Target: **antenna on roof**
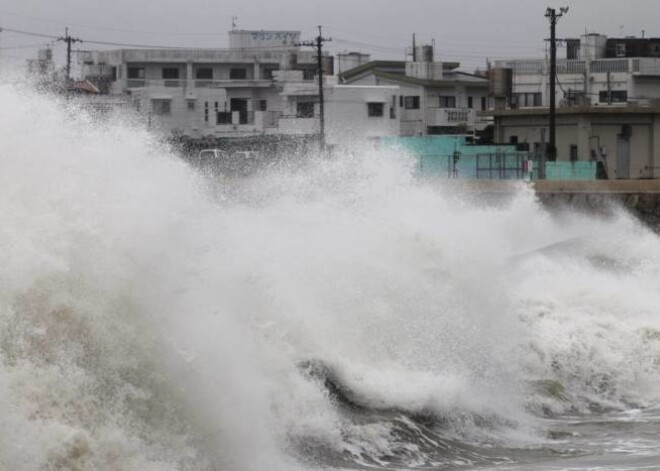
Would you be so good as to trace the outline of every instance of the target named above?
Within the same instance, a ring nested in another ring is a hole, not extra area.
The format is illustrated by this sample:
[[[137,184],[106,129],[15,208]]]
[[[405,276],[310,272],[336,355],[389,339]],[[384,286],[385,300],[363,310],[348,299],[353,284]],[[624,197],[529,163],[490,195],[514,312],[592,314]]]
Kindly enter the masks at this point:
[[[232,30],[235,30],[236,28],[236,22],[238,18],[237,16],[232,16]]]

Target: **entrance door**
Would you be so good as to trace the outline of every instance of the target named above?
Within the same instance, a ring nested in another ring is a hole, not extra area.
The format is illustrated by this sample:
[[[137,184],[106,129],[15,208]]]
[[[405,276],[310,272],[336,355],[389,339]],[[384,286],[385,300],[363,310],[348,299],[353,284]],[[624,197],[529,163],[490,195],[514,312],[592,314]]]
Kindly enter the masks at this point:
[[[230,103],[230,107],[232,112],[239,112],[239,124],[248,124],[248,99],[244,98],[231,98]]]
[[[616,179],[630,179],[630,141],[628,137],[619,135],[617,139],[616,162]]]

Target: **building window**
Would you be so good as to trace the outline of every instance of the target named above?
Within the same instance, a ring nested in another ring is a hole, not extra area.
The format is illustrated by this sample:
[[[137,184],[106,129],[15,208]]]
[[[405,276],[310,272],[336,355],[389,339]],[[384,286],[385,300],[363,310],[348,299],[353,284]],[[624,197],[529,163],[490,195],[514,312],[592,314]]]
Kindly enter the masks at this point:
[[[375,103],[371,102],[373,103],[367,103],[368,115],[370,117],[383,117],[384,115],[384,104],[382,103]]]
[[[406,96],[404,99],[404,105],[405,109],[419,109],[420,107],[420,97],[418,96]]]
[[[267,100],[259,100],[258,103],[258,110],[261,111],[267,111]]]
[[[247,79],[247,69],[245,68],[234,68],[230,69],[230,79],[235,80],[243,80]]]
[[[542,106],[542,96],[540,92],[536,92],[534,93],[517,93],[513,95],[513,101],[517,106],[521,108],[528,107],[538,107]]]
[[[314,118],[314,102],[297,102],[297,118]]]
[[[313,80],[316,74],[316,70],[314,69],[304,69],[303,72],[303,80]]]
[[[487,98],[485,97],[481,97],[481,109],[482,111],[487,109]]]
[[[179,69],[177,68],[163,68],[162,71],[162,78],[167,80],[168,79],[175,79],[173,80],[179,79]]]
[[[171,100],[167,99],[152,99],[152,111],[154,115],[158,115],[162,116],[171,114]]]
[[[207,124],[209,120],[209,105],[208,101],[205,101],[204,106],[204,120]]]
[[[217,125],[221,125],[232,124],[232,112],[216,112],[216,123]]]
[[[195,109],[195,101],[191,100],[190,99],[187,103],[187,109],[190,111],[194,111]]]
[[[454,96],[442,96],[442,95],[438,97],[439,99],[439,107],[442,108],[456,108],[456,97]]]
[[[399,96],[399,107],[402,108],[404,107],[404,98],[403,96]]]
[[[145,69],[142,67],[129,67],[127,73],[128,77],[126,78],[131,79],[144,79],[145,77]]]
[[[471,96],[469,96],[467,100],[467,106],[469,109],[473,109],[473,97]]]
[[[393,95],[392,98],[392,102],[390,108],[390,119],[396,119],[396,95]]]
[[[570,145],[570,161],[573,162],[578,161],[578,146],[576,145]]]
[[[198,68],[196,71],[196,79],[201,80],[212,80],[213,78],[213,69],[211,68]]]
[[[509,143],[513,145],[517,145],[519,141],[518,138],[519,137],[515,135],[511,135],[509,139]]]
[[[601,91],[599,94],[599,99],[600,103],[623,103],[627,102],[627,91]]]
[[[626,57],[626,44],[624,43],[617,43],[616,46],[616,56],[619,57]]]

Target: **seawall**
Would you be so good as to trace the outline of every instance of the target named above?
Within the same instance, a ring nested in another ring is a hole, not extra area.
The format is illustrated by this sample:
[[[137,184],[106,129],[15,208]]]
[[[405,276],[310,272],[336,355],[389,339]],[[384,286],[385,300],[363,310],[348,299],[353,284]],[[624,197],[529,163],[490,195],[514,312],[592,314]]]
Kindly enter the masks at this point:
[[[626,208],[641,220],[660,232],[660,180],[607,180],[585,181],[538,181],[528,182],[497,180],[443,180],[443,187],[466,194],[470,194],[477,198],[486,196],[491,201],[502,200],[524,186],[534,191],[539,201],[551,210],[559,210],[568,208],[581,211],[606,215],[611,213],[613,208],[620,207]]]

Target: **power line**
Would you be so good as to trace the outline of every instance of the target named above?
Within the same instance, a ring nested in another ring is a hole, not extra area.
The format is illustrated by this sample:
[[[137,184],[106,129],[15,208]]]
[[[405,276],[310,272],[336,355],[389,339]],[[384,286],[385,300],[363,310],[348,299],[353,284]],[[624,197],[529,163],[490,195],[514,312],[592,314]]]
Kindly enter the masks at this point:
[[[40,37],[57,40],[60,37],[51,35],[22,30],[11,28],[3,27],[0,29],[4,32],[9,32],[19,34],[27,35],[29,36]]]

